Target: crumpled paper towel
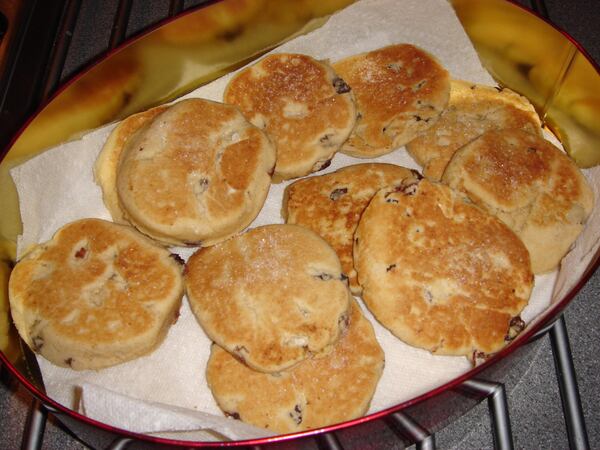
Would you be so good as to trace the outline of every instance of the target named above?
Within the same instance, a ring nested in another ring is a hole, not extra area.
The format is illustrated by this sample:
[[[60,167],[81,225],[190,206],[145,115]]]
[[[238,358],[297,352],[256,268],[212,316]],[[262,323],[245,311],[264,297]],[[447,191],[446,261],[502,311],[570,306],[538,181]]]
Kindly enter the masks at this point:
[[[152,401],[142,400],[118,393],[90,383],[84,382],[81,387],[80,412],[101,422],[137,433],[156,434],[156,430],[172,430],[166,433],[177,439],[182,439],[182,435],[186,436],[184,440],[219,441],[228,440],[234,437],[238,440],[253,439],[270,435],[266,430],[229,418],[190,409]]]
[[[185,439],[213,439],[221,436],[232,439],[266,436],[267,432],[224,418],[207,387],[204,375],[211,343],[194,318],[184,297],[180,319],[171,328],[163,344],[152,355],[99,371],[75,371],[55,366],[38,357],[48,394],[57,401],[74,409],[79,409],[92,418],[131,430]],[[394,0],[363,0],[335,15],[321,28],[281,46],[275,51],[305,53],[317,58],[334,60],[394,43],[412,43],[434,54],[454,77],[485,84],[494,84],[492,78],[482,67],[472,46],[448,2],[444,0],[428,0],[398,3]],[[50,239],[57,229],[68,222],[85,217],[111,218],[102,202],[101,191],[93,181],[92,166],[114,124],[89,133],[79,140],[61,145],[12,170],[19,195],[24,231],[19,240],[19,252],[27,249],[30,245]],[[379,324],[363,306],[363,310],[372,323],[386,356],[385,368],[368,412],[374,412],[413,398],[447,382],[472,368],[465,357],[433,356],[428,352],[405,345]],[[551,274],[536,278],[536,285],[529,305],[521,316],[528,322],[549,306],[556,276]],[[251,227],[272,223],[282,223],[280,212],[283,191],[287,183],[272,186],[266,204]],[[220,101],[230,76],[226,76],[187,95]],[[419,169],[403,149],[372,161],[393,163]],[[329,168],[318,173],[327,173],[346,165],[367,162],[337,153]],[[598,232],[589,231],[585,238],[597,246]],[[194,251],[189,249],[172,249],[186,259]],[[192,432],[207,429],[214,432],[209,434]]]

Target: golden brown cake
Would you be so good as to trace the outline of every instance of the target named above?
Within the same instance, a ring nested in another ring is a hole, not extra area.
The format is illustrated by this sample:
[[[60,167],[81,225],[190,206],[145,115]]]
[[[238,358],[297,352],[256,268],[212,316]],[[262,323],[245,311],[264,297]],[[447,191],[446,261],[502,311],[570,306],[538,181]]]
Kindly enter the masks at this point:
[[[287,223],[300,225],[310,228],[326,240],[336,251],[340,259],[343,271],[348,277],[352,294],[360,294],[361,289],[358,283],[353,262],[353,236],[361,215],[374,194],[383,187],[399,183],[404,178],[420,176],[409,169],[391,164],[368,163],[348,166],[328,174],[304,178],[289,185],[285,190],[282,214]]]
[[[475,84],[460,80],[451,80],[449,105],[434,126],[422,133],[407,145],[407,150],[422,167],[424,176],[435,181],[440,180],[447,165],[456,150],[488,130],[507,129],[519,129],[542,136],[541,122],[532,104],[524,97],[510,90]]]
[[[335,71],[346,81],[353,91],[355,98],[358,116],[356,125],[349,139],[344,144],[341,151],[352,156],[364,158],[373,158],[390,152],[402,146],[433,125],[448,102],[450,87],[449,74],[433,56],[421,49],[409,44],[397,44],[346,58],[333,64]]]
[[[518,237],[500,220],[470,203],[467,198],[444,185],[425,180],[410,181],[380,190],[364,211],[355,234],[355,263],[365,302],[378,321],[407,344],[425,349],[437,354],[472,356],[497,352],[513,334],[512,325],[520,323],[519,314],[528,302],[534,279],[527,250]]]
[[[253,229],[241,235],[211,247],[200,249],[188,260],[185,277],[186,292],[193,312],[206,333],[215,342],[257,371],[276,372],[292,366],[311,355],[325,350],[335,342],[344,328],[348,312],[350,294],[336,253],[320,236],[305,228],[293,225],[269,225]]]
[[[156,116],[128,140],[119,163],[116,181],[119,202],[126,217],[137,229],[157,240],[168,244],[194,246],[207,246],[226,239],[247,227],[262,208],[270,186],[272,172],[275,162],[275,150],[265,133],[249,123],[235,106],[195,98],[178,102]]]
[[[504,221],[522,240],[530,253],[533,272],[539,274],[556,269],[560,262],[582,230],[594,204],[593,192],[587,181],[575,164],[565,153],[543,138],[520,130],[489,131],[457,151],[444,173],[443,181],[452,187],[466,193],[472,201]]]
[[[306,55],[298,54],[273,54],[236,74],[229,83],[224,94],[224,102],[238,106],[250,122],[267,132],[277,146],[277,161],[273,180],[277,182],[306,175],[326,167],[335,153],[350,134],[355,122],[355,109],[351,90],[326,62],[316,60]]]
[[[358,305],[353,300],[348,328],[330,352],[324,356],[310,358],[289,369],[276,374],[261,373],[250,369],[217,345],[213,345],[206,373],[207,382],[220,408],[228,415],[248,423],[280,433],[294,432],[328,425],[360,417],[366,413],[384,367],[384,354],[377,341],[371,324],[363,315]]]
[[[151,352],[161,343],[171,325],[177,317],[183,293],[182,266],[170,253],[130,227],[96,219],[84,219],[64,225],[50,241],[37,246],[18,262],[11,274],[9,292],[12,317],[21,337],[35,351],[56,365],[78,370],[103,368],[124,362]]]

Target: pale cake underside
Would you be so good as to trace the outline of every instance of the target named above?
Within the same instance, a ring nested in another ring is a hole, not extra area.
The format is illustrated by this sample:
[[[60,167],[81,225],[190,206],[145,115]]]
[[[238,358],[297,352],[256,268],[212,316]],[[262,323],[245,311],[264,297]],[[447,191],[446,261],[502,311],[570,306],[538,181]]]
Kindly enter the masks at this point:
[[[460,80],[452,80],[448,107],[432,127],[418,136],[407,145],[407,150],[423,168],[423,175],[435,181],[440,180],[447,165],[457,150],[488,130],[511,129],[519,129],[542,136],[541,122],[532,104],[524,97],[510,90],[475,84]]]
[[[353,236],[361,215],[372,197],[378,190],[386,186],[396,184],[406,178],[415,176],[414,172],[406,168],[390,164],[369,163],[349,166],[328,174],[301,179],[286,187],[282,212],[287,223],[301,225],[313,230],[327,241],[334,249],[340,259],[343,271],[348,277],[351,290],[354,294],[361,294],[353,261]]]
[[[242,230],[254,219],[262,207],[269,189],[275,160],[275,150],[265,133],[248,123],[236,107],[200,99],[190,99],[177,103],[159,115],[141,132],[128,141],[118,170],[117,187],[120,202],[130,222],[143,232],[160,241],[176,245],[205,246],[221,241]]]
[[[469,203],[446,186],[423,180],[417,183],[404,183],[395,187],[385,188],[378,192],[363,214],[355,235],[355,264],[363,291],[363,299],[378,321],[406,343],[440,354],[471,356],[480,352],[489,353],[497,351],[505,344],[513,318],[517,317],[528,301],[533,282],[528,252],[517,236],[499,220]]]
[[[352,93],[347,84],[337,76],[328,64],[300,54],[274,54],[243,70],[229,82],[224,95],[224,102],[238,106],[250,122],[267,132],[277,147],[277,161],[273,178],[275,182],[306,175],[324,168],[349,135],[354,125],[356,115]]]
[[[593,206],[593,193],[585,178],[570,158],[549,142],[538,136],[518,130],[489,131],[458,151],[446,170],[443,181],[456,189],[463,191],[477,204],[504,221],[524,242],[530,253],[534,273],[544,273],[556,268],[582,230]]]
[[[337,340],[345,325],[350,295],[336,253],[324,240],[308,229],[293,225],[270,225],[253,229],[241,235],[212,247],[200,249],[188,261],[185,278],[187,294],[194,314],[209,337],[257,371],[276,372],[292,366],[310,355],[324,350]]]
[[[119,202],[116,185],[117,173],[120,159],[124,148],[129,138],[160,113],[166,110],[169,106],[160,106],[128,117],[121,121],[110,134],[97,159],[94,166],[94,177],[96,182],[101,188],[104,202],[113,220],[119,223],[127,223]]]
[[[97,369],[123,362],[149,352],[161,342],[178,311],[183,292],[181,266],[171,258],[170,253],[128,227],[96,219],[85,219],[67,225],[59,230],[52,240],[35,248],[17,264],[11,275],[9,291],[13,319],[20,334],[31,348],[55,364],[76,369]]]
[[[397,44],[347,58],[333,64],[334,69],[348,84],[354,92],[358,116],[354,130],[340,151],[355,157],[370,158],[380,156],[402,146],[433,125],[448,102],[450,87],[449,74],[432,55],[414,46],[407,44]]]
[[[376,339],[371,324],[362,314],[357,304],[353,300],[347,330],[336,343],[330,353],[318,358],[314,357],[303,361],[294,367],[275,375],[257,372],[247,367],[217,345],[213,345],[206,373],[207,381],[220,408],[228,415],[248,423],[280,433],[292,432],[321,427],[359,417],[366,413],[383,369],[384,354]]]

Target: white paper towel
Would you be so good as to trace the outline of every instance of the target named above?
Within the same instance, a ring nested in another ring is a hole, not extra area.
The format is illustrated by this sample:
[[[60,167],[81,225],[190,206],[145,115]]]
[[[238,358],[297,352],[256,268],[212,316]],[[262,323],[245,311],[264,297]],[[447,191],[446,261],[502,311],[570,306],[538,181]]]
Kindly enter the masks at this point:
[[[151,433],[211,429],[233,440],[261,436],[265,432],[223,418],[206,384],[204,375],[210,342],[197,323],[184,299],[180,319],[170,330],[164,343],[152,354],[102,371],[74,371],[54,366],[42,358],[38,358],[49,396],[73,409],[83,407],[77,403],[81,395],[85,412],[91,417],[131,430]],[[283,45],[275,52],[297,52],[334,61],[343,57],[394,43],[412,43],[434,54],[450,72],[452,77],[493,85],[493,80],[482,67],[472,46],[448,2],[444,0],[429,0],[399,3],[394,0],[364,0],[335,15],[322,28]],[[32,244],[49,240],[59,227],[71,221],[86,217],[111,218],[102,202],[101,191],[93,182],[92,166],[113,124],[87,134],[80,140],[59,146],[11,171],[19,192],[24,231],[19,240],[20,253]],[[437,356],[404,344],[376,322],[363,306],[364,312],[374,325],[376,335],[386,354],[385,368],[369,410],[374,412],[413,398],[462,374],[472,366],[465,358]],[[522,316],[527,322],[540,313],[550,304],[555,274],[536,278],[536,285],[530,304]],[[266,204],[251,227],[272,223],[282,223],[280,212],[284,184],[272,185]],[[226,76],[187,95],[220,101],[230,76]],[[400,150],[375,160],[419,168],[404,150]],[[321,173],[330,172],[347,165],[367,161],[336,154],[330,167]],[[208,439],[215,434],[192,433],[181,434],[179,438]],[[598,232],[585,235],[586,246],[597,246]],[[174,249],[187,260],[193,249]]]

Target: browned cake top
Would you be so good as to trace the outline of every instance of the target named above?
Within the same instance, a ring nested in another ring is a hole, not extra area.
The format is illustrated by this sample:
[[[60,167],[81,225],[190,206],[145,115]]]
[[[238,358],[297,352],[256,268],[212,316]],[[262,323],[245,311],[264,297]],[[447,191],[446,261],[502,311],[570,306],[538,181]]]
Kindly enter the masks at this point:
[[[255,125],[266,130],[277,146],[277,162],[275,170],[275,178],[280,180],[305,175],[321,168],[331,157],[350,133],[355,121],[355,110],[350,89],[333,71],[325,62],[321,62],[303,54],[275,54],[266,57],[254,65],[242,71],[231,80],[224,95],[224,102],[238,106],[247,118]]]
[[[366,413],[383,369],[384,354],[375,337],[372,326],[362,314],[357,304],[353,300],[347,330],[327,355],[307,359],[290,369],[275,375],[257,372],[247,367],[217,345],[213,346],[207,369],[207,381],[221,409],[227,414],[249,423],[281,433],[310,429],[353,419]]]
[[[460,80],[452,80],[449,104],[436,123],[428,130],[421,134],[407,145],[407,150],[423,168],[423,174],[427,177],[436,181],[440,180],[446,167],[456,150],[468,143],[488,130],[507,129],[521,129],[541,136],[541,122],[533,106],[526,98],[510,90],[475,84]]]
[[[25,318],[30,314],[37,316],[36,323],[26,324],[25,339],[31,339],[28,343],[35,349],[35,336],[41,334],[45,328],[52,328],[54,333],[71,340],[92,344],[110,343],[139,338],[161,321],[160,312],[181,298],[182,284],[180,267],[169,255],[168,251],[156,246],[131,228],[95,219],[86,219],[64,226],[52,240],[37,247],[18,263],[11,275],[10,284],[11,301]]]
[[[343,147],[343,151],[354,156],[373,157],[386,153],[406,143],[415,137],[417,133],[431,126],[448,102],[450,83],[448,72],[428,53],[407,43],[389,46],[366,53],[349,57],[334,64],[334,68],[353,89],[359,115],[356,126],[349,140]]]
[[[441,354],[470,355],[474,352],[495,352],[504,345],[511,321],[527,304],[533,282],[528,251],[517,236],[499,220],[473,205],[446,186],[423,180],[417,183],[405,183],[395,187],[385,188],[378,192],[363,214],[355,235],[355,263],[366,303],[379,321],[405,342]]]
[[[308,229],[293,225],[269,225],[250,230],[246,233],[212,247],[200,249],[188,261],[185,278],[186,288],[192,310],[209,337],[258,371],[273,372],[292,366],[313,353],[320,352],[337,340],[347,315],[349,296],[346,280],[342,275],[340,263],[335,251],[320,237]]]
[[[325,239],[336,251],[340,259],[343,271],[349,278],[349,282],[353,293],[361,293],[353,263],[353,236],[362,212],[376,191],[386,186],[395,184],[408,177],[415,176],[411,170],[391,164],[371,163],[348,166],[326,175],[305,178],[297,181],[287,187],[284,199],[283,214],[287,223],[296,224],[308,227]]]
[[[572,160],[555,146],[541,137],[519,130],[501,130],[487,132],[458,151],[448,166],[443,181],[464,192],[476,203],[499,217],[519,235],[531,253],[534,273],[542,273],[555,268],[581,230],[593,207],[593,194],[585,178]]]
[[[142,231],[160,240],[176,244],[208,244],[223,239],[245,227],[257,214],[265,199],[270,183],[270,176],[275,160],[275,151],[264,133],[246,121],[236,107],[200,99],[192,99],[179,102],[157,116],[142,130],[129,140],[119,167],[117,182],[119,198],[129,220]]]

